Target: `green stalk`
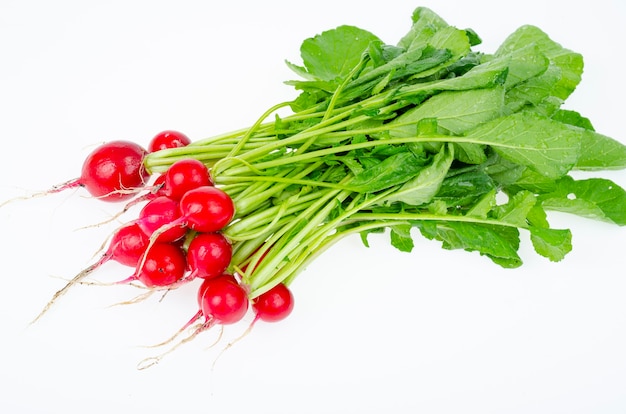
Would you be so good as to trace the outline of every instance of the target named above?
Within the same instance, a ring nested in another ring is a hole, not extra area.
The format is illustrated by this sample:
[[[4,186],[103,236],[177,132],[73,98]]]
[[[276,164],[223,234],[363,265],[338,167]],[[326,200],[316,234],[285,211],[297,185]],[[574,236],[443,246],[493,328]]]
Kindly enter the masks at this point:
[[[272,230],[271,226],[273,222],[276,225],[280,225],[283,218],[286,220],[292,220],[295,214],[305,209],[321,195],[317,192],[302,195],[298,194],[279,205],[275,205],[268,208],[257,211],[231,223],[223,232],[230,240],[239,241],[247,240],[258,237],[258,235],[252,236],[246,235],[251,232],[259,233],[258,229],[261,228],[265,229],[265,233],[271,234]]]
[[[281,194],[288,186],[292,184],[289,180],[297,181],[311,173],[321,165],[321,162],[310,164],[302,164],[295,166],[290,170],[281,172],[288,177],[280,177],[278,174],[274,177],[268,177],[270,180],[264,180],[252,181],[248,191],[242,195],[232,199],[236,207],[236,217],[240,217],[244,215],[249,214],[257,209],[259,205],[262,205],[273,198]],[[245,181],[239,178],[234,182],[240,182]],[[219,184],[220,179],[216,180]]]
[[[252,164],[248,167],[234,168],[229,171],[229,175],[234,176],[247,174],[252,168],[258,171],[282,166],[292,164],[300,163],[322,158],[326,156],[349,151],[374,147],[380,145],[396,145],[412,143],[437,142],[446,142],[452,139],[456,142],[476,142],[476,140],[453,137],[445,135],[439,136],[429,135],[427,136],[422,136],[395,138],[368,141],[338,146],[307,152],[303,154],[283,157],[269,161]]]
[[[436,221],[459,222],[492,225],[504,227],[521,228],[528,228],[524,226],[499,220],[472,216],[447,214],[449,215],[440,215],[428,213],[414,213],[400,212],[391,214],[387,213],[360,212],[355,214],[350,217],[352,222],[371,221],[377,221],[384,220],[391,224],[396,220],[413,222],[418,221]]]
[[[388,227],[389,223],[385,221],[372,221],[370,222],[364,222],[340,231],[330,235],[320,235],[314,248],[310,248],[302,253],[302,257],[299,261],[297,268],[293,269],[292,272],[283,279],[283,283],[290,284],[307,266],[328,249],[341,240],[353,234],[360,233],[364,231]],[[395,223],[400,224],[401,222]]]
[[[267,254],[260,263],[256,262],[252,275],[244,275],[244,279],[250,286],[252,296],[262,293],[262,289],[269,289],[268,282],[272,281],[279,270],[285,266],[289,266],[289,255],[297,249],[299,243],[311,231],[325,221],[330,213],[337,205],[330,200],[336,199],[340,202],[348,196],[350,192],[335,190],[326,190],[326,194],[297,216],[299,217],[293,220],[291,224],[281,229],[270,237],[265,244],[266,248],[256,253],[259,260],[267,250]]]
[[[364,148],[381,144],[379,143],[362,143],[364,147],[333,147],[318,151],[328,151],[326,152],[317,152],[313,151],[300,154],[286,156],[269,161],[254,163],[254,159],[259,159],[267,155],[284,147],[296,145],[301,142],[307,142],[309,139],[314,138],[367,121],[370,117],[366,115],[361,115],[339,123],[314,129],[310,128],[291,137],[278,141],[270,143],[266,145],[249,151],[235,159],[225,159],[220,161],[219,168],[221,171],[216,172],[216,175],[226,174],[227,169],[229,175],[233,175],[244,174],[253,167],[259,170],[285,165],[294,162],[298,162],[315,158],[352,149]],[[252,163],[245,167],[237,167],[233,165],[236,163],[241,163],[241,159]],[[384,108],[385,112],[392,112],[401,106],[389,106]],[[385,139],[384,143],[402,143],[402,141],[391,142]]]
[[[275,256],[283,259],[283,266],[274,268],[270,277],[266,276],[268,272],[257,274],[256,270],[248,277],[251,290],[252,297],[269,289],[276,284],[289,278],[292,279],[303,268],[303,264],[309,255],[314,254],[326,238],[332,235],[345,220],[362,209],[375,203],[397,190],[397,186],[394,188],[384,191],[375,196],[363,199],[360,203],[354,204],[351,209],[345,211],[330,221],[326,221],[330,213],[336,206],[331,204],[320,211],[309,223],[306,227],[298,231],[298,235],[293,237],[288,244],[272,250]],[[343,191],[337,198],[341,201],[348,197],[351,193]],[[261,263],[261,267],[266,264],[267,258]],[[274,263],[267,263],[271,267]]]
[[[264,120],[270,115],[275,112],[279,109],[290,105],[292,102],[284,102],[273,106],[266,111],[244,134],[239,141],[232,149],[228,155],[228,157],[233,157],[237,155],[242,149],[255,132],[259,129]]]

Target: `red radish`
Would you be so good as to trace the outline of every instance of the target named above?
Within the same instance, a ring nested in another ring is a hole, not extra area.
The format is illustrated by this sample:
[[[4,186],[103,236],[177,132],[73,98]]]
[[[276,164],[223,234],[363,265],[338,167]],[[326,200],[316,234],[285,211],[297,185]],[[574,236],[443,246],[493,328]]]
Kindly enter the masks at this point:
[[[203,282],[198,289],[196,297],[199,309],[186,324],[181,327],[177,333],[172,339],[179,334],[191,326],[196,322],[200,320],[203,316],[202,305],[203,298],[205,290],[211,285]],[[208,318],[205,324],[194,332],[194,336],[199,333],[203,330],[208,328],[214,324]],[[227,274],[223,274],[222,277],[231,277],[231,280],[235,283],[237,283],[233,275]],[[170,341],[168,340],[166,343]]]
[[[234,203],[228,194],[222,190],[212,186],[203,186],[187,192],[180,201],[181,219],[186,222],[188,227],[199,232],[207,233],[219,231],[225,227],[233,218],[235,210]]]
[[[245,289],[230,275],[226,274],[210,279],[205,279],[200,288],[200,308],[208,324],[218,323],[224,325],[236,323],[242,319],[245,315],[249,305],[249,301]]]
[[[150,237],[163,226],[167,225],[180,217],[179,203],[171,198],[164,196],[158,196],[147,203],[142,209],[136,222],[141,229]],[[172,242],[182,238],[187,232],[186,227],[180,225],[171,227],[164,231],[159,233],[155,240],[161,242]]]
[[[187,265],[184,252],[179,247],[174,244],[156,242],[145,253],[134,274],[128,278],[119,282],[119,284],[131,282],[137,280],[144,284],[147,288],[156,287],[164,287],[171,286],[182,279],[185,273]]]
[[[82,186],[93,196],[105,201],[121,201],[132,197],[137,190],[143,187],[149,178],[149,174],[144,167],[143,161],[147,151],[139,145],[129,141],[118,140],[106,143],[98,147],[88,155],[83,164],[81,176],[52,189],[47,193],[55,193],[67,189]]]
[[[156,346],[161,346],[172,342],[187,329],[204,317],[204,321],[194,328],[192,333],[158,356],[146,358],[138,364],[138,369],[146,369],[158,363],[164,357],[175,350],[180,346],[190,341],[203,332],[218,324],[224,325],[233,324],[241,320],[245,315],[249,306],[246,290],[239,284],[233,275],[225,273],[217,277],[205,280],[198,289],[197,296],[198,304],[200,309],[192,316],[190,320],[171,337]]]
[[[197,300],[199,309],[193,316],[178,332],[179,334],[192,325],[204,316],[205,320],[202,326],[197,329],[194,335],[198,334],[202,331],[208,329],[216,323],[220,323],[214,315],[208,311],[210,306],[218,307],[217,302],[229,296],[223,292],[231,291],[236,293],[231,299],[238,299],[231,302],[233,304],[239,303],[239,306],[234,306],[236,313],[231,319],[235,319],[241,313],[240,320],[245,314],[248,307],[247,293],[234,277],[234,276],[228,273],[224,273],[217,277],[209,279],[205,279],[198,289],[197,294]],[[216,298],[216,292],[220,292],[221,287],[226,285],[226,289],[222,289],[222,298]],[[223,309],[226,307],[222,302],[222,309],[217,313],[222,315],[229,313]],[[244,301],[241,296],[242,292],[245,299]],[[236,289],[229,285],[236,285]],[[208,291],[209,297],[205,296]],[[212,282],[220,279],[215,283]]]
[[[198,289],[196,298],[199,307],[201,307],[204,294],[206,289],[212,285],[206,281],[208,279],[205,279]],[[218,277],[229,279],[232,283],[239,284],[235,276],[229,273],[223,273]],[[203,315],[202,313],[202,309],[200,309],[198,315],[197,313],[197,318],[199,318]]]
[[[148,149],[149,152],[155,152],[160,150],[172,148],[183,147],[188,145],[192,142],[186,135],[178,131],[170,130],[166,130],[159,133],[152,138],[149,144]]]
[[[285,284],[279,283],[268,291],[260,295],[253,300],[253,307],[256,312],[257,318],[267,322],[274,322],[279,321],[287,317],[292,312],[294,305],[294,301],[292,293]]]
[[[136,266],[145,252],[149,242],[149,238],[136,223],[129,223],[117,230],[113,237],[107,252],[103,256],[127,266]]]
[[[187,191],[203,186],[208,186],[213,184],[209,172],[208,167],[200,161],[190,158],[177,161],[171,165],[165,173],[165,186],[164,190],[166,195],[176,200],[180,200]]]
[[[187,247],[187,262],[191,273],[190,277],[211,278],[221,275],[229,266],[232,256],[232,246],[228,239],[221,233],[197,233]]]
[[[76,284],[107,262],[113,260],[123,265],[130,266],[137,266],[144,254],[149,243],[149,238],[139,227],[136,223],[131,223],[125,225],[117,230],[112,237],[106,252],[102,255],[98,261],[84,269],[73,278],[61,289],[54,294],[52,298],[40,313],[33,321],[33,323],[42,317],[58,298],[67,292],[69,288]]]
[[[187,192],[179,202],[179,206],[181,215],[176,219],[163,226],[153,233],[153,237],[158,237],[161,233],[165,232],[174,227],[185,226],[190,229],[200,233],[210,233],[219,231],[225,227],[234,217],[235,209],[234,203],[228,194],[222,190],[212,186],[202,186]]]

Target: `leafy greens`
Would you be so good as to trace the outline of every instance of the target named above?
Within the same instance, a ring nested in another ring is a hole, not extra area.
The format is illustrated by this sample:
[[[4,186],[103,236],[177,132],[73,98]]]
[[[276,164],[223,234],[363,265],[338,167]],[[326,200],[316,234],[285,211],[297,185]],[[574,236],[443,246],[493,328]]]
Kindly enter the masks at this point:
[[[391,243],[401,251],[413,250],[412,229],[417,229],[425,238],[440,241],[443,248],[478,252],[506,269],[523,265],[518,254],[521,234],[528,234],[536,253],[553,261],[561,261],[572,248],[570,230],[550,228],[547,212],[553,210],[626,226],[626,193],[618,184],[603,178],[574,179],[570,172],[626,169],[626,145],[595,131],[588,119],[574,111],[560,108],[582,79],[583,56],[561,46],[536,26],[523,26],[512,33],[492,55],[473,50],[482,40],[472,29],[456,29],[428,8],[418,7],[413,14],[409,32],[392,46],[364,29],[343,25],[305,40],[301,47],[302,65],[286,63],[301,79],[285,82],[299,91],[296,99],[271,107],[252,127],[197,142],[186,148],[161,151],[148,156],[146,166],[156,172],[183,157],[195,157],[210,165],[216,182],[232,196],[238,209],[236,219],[224,232],[234,243],[234,262],[256,296],[280,282],[292,280],[311,260],[344,236],[359,233],[366,246],[368,234],[389,230]],[[281,118],[276,110],[289,106],[294,113]]]

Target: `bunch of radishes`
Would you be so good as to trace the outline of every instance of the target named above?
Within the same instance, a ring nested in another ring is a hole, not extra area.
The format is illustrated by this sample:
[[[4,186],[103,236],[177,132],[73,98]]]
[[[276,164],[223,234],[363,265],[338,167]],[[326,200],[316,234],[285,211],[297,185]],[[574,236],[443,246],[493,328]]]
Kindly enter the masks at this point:
[[[241,321],[251,305],[255,313],[253,324],[258,320],[278,321],[288,316],[293,308],[293,295],[284,283],[280,283],[254,299],[249,298],[248,291],[231,263],[233,245],[221,231],[234,218],[235,206],[228,194],[214,185],[209,168],[200,161],[192,158],[185,158],[175,162],[162,174],[149,175],[143,165],[144,157],[150,152],[189,145],[190,139],[178,131],[162,131],[151,140],[147,150],[131,141],[112,141],[97,147],[84,161],[81,177],[51,189],[48,193],[81,186],[96,198],[110,202],[129,201],[122,212],[139,203],[144,203],[136,219],[127,222],[114,232],[104,253],[98,261],[81,272],[56,294],[36,319],[40,318],[61,295],[110,259],[135,269],[132,275],[116,283],[138,283],[150,292],[173,289],[197,278],[203,279],[197,294],[199,310],[183,329],[202,319],[202,323],[194,330],[194,335],[216,324],[225,325]]]

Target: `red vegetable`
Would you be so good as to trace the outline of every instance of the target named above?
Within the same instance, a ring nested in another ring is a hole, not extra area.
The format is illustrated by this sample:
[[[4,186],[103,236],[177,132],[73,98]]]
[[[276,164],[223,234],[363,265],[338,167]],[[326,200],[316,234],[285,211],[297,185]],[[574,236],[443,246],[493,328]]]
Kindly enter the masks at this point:
[[[211,278],[221,275],[229,266],[232,256],[232,246],[226,237],[220,233],[200,233],[194,236],[187,249],[187,262],[191,273],[190,277]]]
[[[257,318],[267,322],[276,322],[285,319],[292,312],[294,305],[294,301],[292,293],[285,284],[280,283],[268,291],[260,295],[253,300],[253,307],[256,312]]]
[[[129,223],[118,229],[114,235],[107,251],[102,257],[116,261],[124,265],[135,267],[145,252],[149,242],[149,238],[136,223]]]
[[[159,196],[149,201],[142,209],[139,214],[139,218],[136,221],[138,225],[148,236],[151,236],[162,227],[168,225],[172,222],[180,217],[179,203],[171,198],[164,196]],[[161,242],[172,242],[182,238],[186,234],[187,230],[182,224],[177,226],[171,226],[165,231],[159,233],[155,240]]]
[[[139,264],[134,274],[128,278],[118,283],[128,283],[137,280],[144,284],[147,287],[164,287],[173,285],[184,277],[187,265],[184,252],[176,244],[155,242],[146,252],[145,256]]]
[[[165,178],[164,191],[166,195],[175,200],[180,200],[187,191],[203,186],[208,186],[213,185],[210,176],[208,168],[201,162],[191,158],[177,161],[169,167],[165,174]]]
[[[128,141],[118,140],[103,144],[90,153],[83,163],[81,176],[52,189],[47,193],[53,193],[80,186],[84,187],[93,196],[105,201],[121,201],[132,197],[147,181],[150,176],[142,164],[147,151],[138,144]]]
[[[188,227],[199,232],[215,232],[221,230],[232,220],[235,210],[234,203],[227,193],[213,186],[204,186],[189,191],[183,196],[180,202],[181,218],[178,220],[184,220]]]
[[[203,314],[208,323],[218,323],[223,325],[236,323],[244,317],[247,311],[249,303],[246,292],[231,275],[226,274],[215,278],[205,279],[200,289],[200,307]]]
[[[183,147],[188,145],[192,142],[186,135],[178,131],[170,130],[166,130],[159,133],[152,138],[149,144],[148,149],[149,152],[154,152],[165,149],[172,148]]]

